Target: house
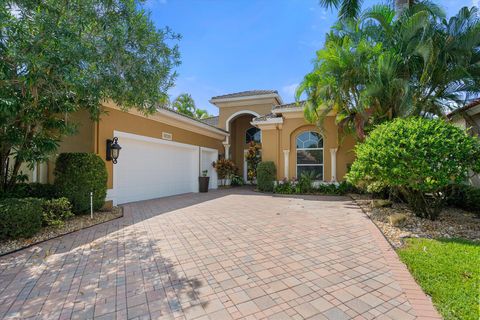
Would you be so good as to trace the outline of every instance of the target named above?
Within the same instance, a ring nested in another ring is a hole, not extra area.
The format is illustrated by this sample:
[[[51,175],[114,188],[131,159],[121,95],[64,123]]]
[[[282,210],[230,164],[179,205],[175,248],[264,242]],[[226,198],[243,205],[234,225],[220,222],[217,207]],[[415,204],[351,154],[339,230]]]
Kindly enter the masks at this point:
[[[480,99],[475,99],[464,106],[455,110],[447,115],[451,122],[463,129],[467,129],[471,135],[476,136],[480,139]],[[469,183],[475,186],[480,187],[480,175],[476,175],[471,177]]]
[[[86,111],[76,113],[71,120],[80,124],[78,134],[67,137],[62,141],[58,152],[95,152],[105,161],[108,173],[108,188],[107,199],[118,204],[190,192],[198,192],[198,177],[201,171],[207,170],[210,177],[210,188],[217,188],[217,178],[212,163],[222,156],[232,159],[246,178],[246,165],[244,156],[250,140],[261,144],[262,161],[274,161],[277,168],[277,179],[298,177],[303,172],[313,172],[321,182],[336,182],[342,180],[354,158],[353,148],[356,140],[350,136],[340,139],[333,115],[327,117],[322,128],[304,121],[302,105],[284,104],[278,92],[273,90],[254,90],[213,97],[210,102],[219,108],[218,116],[199,121],[166,108],[159,108],[155,114],[147,116],[136,110],[123,111],[113,103],[104,104],[104,112],[98,122],[92,121]],[[53,182],[54,159],[46,163],[38,165],[31,174],[31,181]],[[117,137],[121,150],[117,163],[107,160],[107,141]]]

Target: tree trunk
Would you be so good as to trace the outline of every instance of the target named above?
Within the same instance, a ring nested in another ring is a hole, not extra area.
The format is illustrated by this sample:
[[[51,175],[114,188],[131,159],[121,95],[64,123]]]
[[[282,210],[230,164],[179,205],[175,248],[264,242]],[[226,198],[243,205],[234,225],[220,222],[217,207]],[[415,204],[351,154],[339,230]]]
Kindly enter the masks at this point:
[[[413,5],[414,0],[395,0],[395,7],[397,15],[399,15],[406,9],[410,6]]]

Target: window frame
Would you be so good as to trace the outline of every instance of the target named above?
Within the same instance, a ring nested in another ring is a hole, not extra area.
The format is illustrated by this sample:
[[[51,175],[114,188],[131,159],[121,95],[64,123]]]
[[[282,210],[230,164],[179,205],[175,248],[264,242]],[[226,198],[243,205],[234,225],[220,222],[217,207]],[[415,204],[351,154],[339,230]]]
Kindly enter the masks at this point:
[[[260,138],[258,142],[254,140],[251,141],[255,141],[255,143],[261,144],[262,142],[262,130],[256,127],[252,126],[253,127],[250,127],[245,130],[244,139],[244,144],[247,145],[251,142],[247,142],[247,134],[249,130],[254,129],[258,129],[259,134]]]
[[[298,172],[298,167],[321,167],[321,169],[322,179],[320,180],[316,179],[315,181],[325,181],[324,178],[324,166],[325,162],[324,143],[324,138],[319,132],[311,130],[306,130],[308,131],[303,131],[297,134],[295,138],[295,175],[297,179],[299,179]],[[312,132],[318,134],[321,139],[322,143],[322,148],[297,148],[297,140],[299,136],[307,132],[310,133]],[[321,150],[322,152],[322,163],[316,164],[299,164],[298,161],[298,151],[309,151],[312,150]]]

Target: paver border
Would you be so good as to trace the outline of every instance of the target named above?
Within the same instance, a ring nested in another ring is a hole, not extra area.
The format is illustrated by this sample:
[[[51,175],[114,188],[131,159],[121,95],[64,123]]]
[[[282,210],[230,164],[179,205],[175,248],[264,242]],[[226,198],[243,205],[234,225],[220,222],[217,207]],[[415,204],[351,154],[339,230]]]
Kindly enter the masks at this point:
[[[118,208],[121,212],[121,215],[112,219],[105,221],[96,223],[86,227],[75,230],[70,231],[65,233],[56,235],[56,236],[29,244],[23,247],[18,248],[11,251],[5,252],[0,254],[0,258],[32,247],[43,243],[52,240],[81,231],[89,229],[93,227],[98,226],[102,224],[117,220],[124,217],[124,210],[123,206],[118,206]]]
[[[369,221],[368,228],[381,251],[392,272],[394,278],[399,284],[405,293],[406,297],[416,314],[418,320],[442,320],[442,318],[434,306],[431,299],[421,288],[409,271],[406,265],[401,261],[394,248],[372,219],[367,215],[365,211],[356,201],[353,197],[349,196],[355,205],[360,209],[363,214]]]

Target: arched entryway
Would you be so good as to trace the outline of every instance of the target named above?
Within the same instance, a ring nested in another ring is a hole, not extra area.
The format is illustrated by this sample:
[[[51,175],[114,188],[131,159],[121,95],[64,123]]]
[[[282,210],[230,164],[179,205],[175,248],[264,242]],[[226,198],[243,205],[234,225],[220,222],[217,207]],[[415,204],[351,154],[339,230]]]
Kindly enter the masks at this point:
[[[226,122],[226,129],[230,134],[225,144],[226,148],[225,153],[226,158],[231,159],[239,169],[238,174],[246,179],[246,171],[245,154],[250,141],[254,141],[259,144],[261,144],[261,130],[255,127],[251,123],[254,118],[260,116],[256,112],[248,110],[242,110],[231,115]]]

